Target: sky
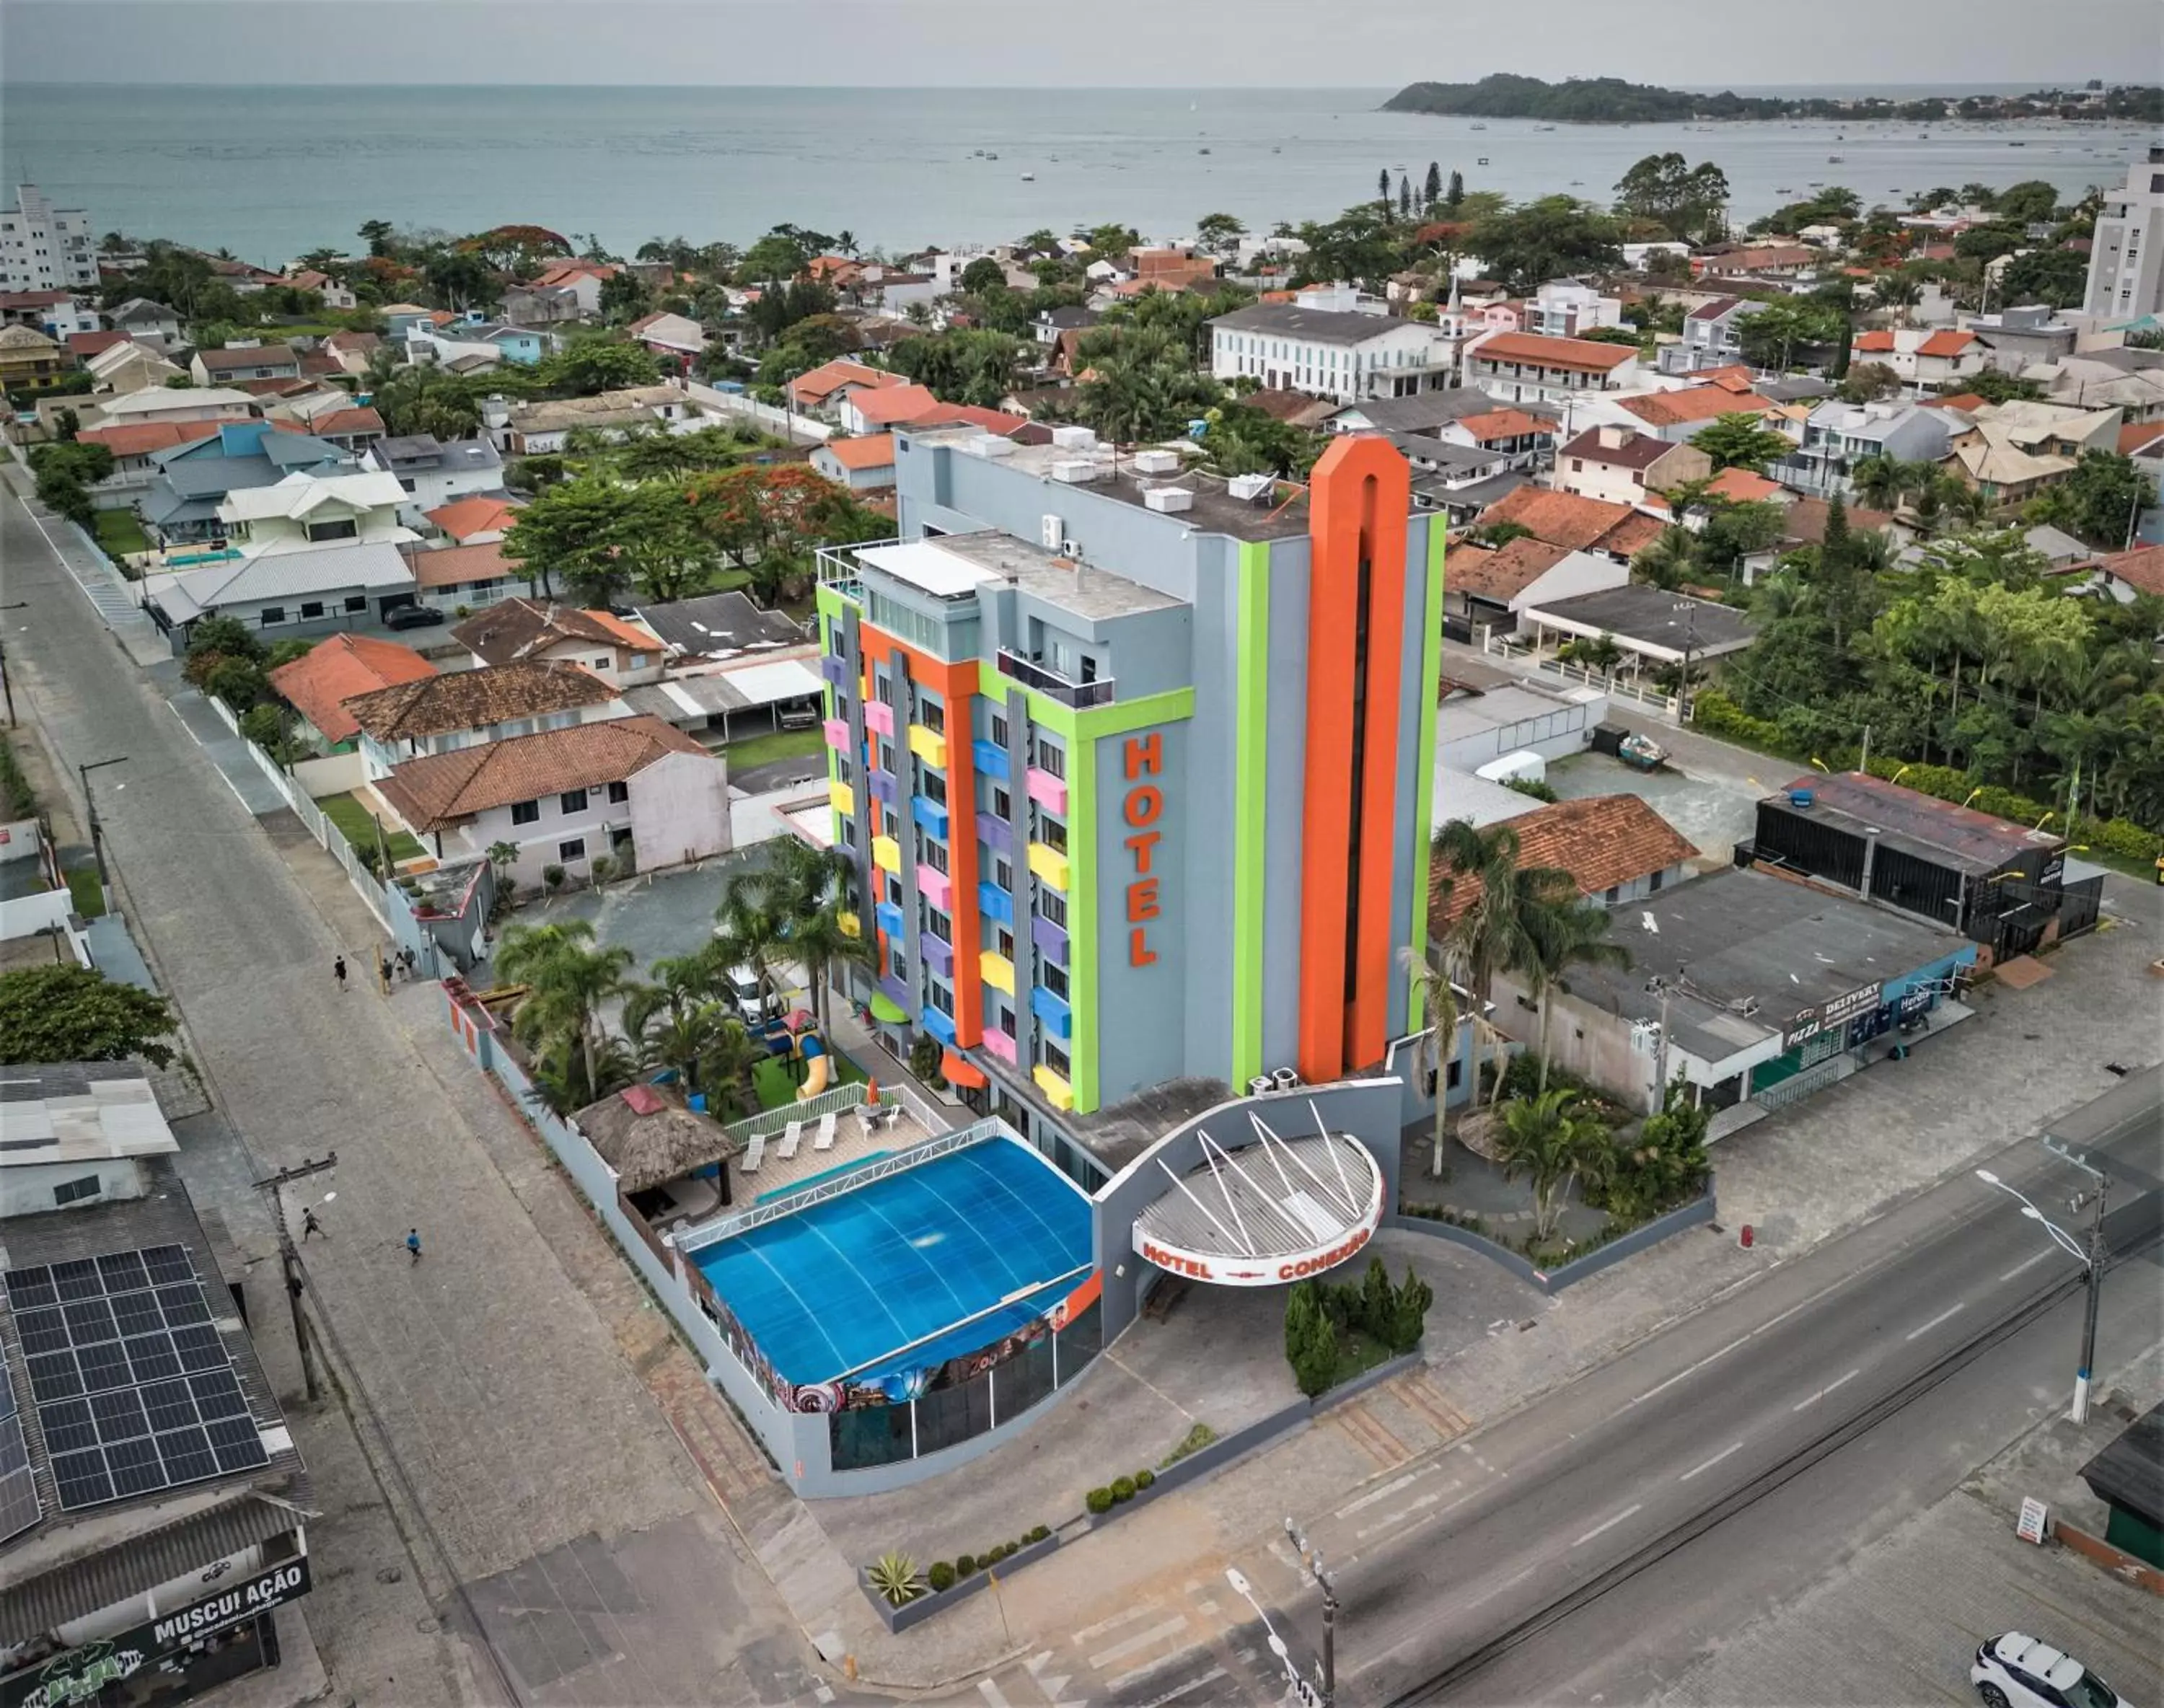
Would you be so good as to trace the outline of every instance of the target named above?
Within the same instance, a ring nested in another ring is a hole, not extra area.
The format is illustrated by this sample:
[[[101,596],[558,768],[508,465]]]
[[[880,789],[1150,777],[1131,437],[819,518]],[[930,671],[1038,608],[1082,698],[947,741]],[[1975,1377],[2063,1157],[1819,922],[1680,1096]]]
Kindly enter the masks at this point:
[[[1550,78],[1611,75],[1678,87],[2041,85],[2088,78],[2164,83],[2164,8],[2150,0],[1563,0],[1517,12],[1427,0],[5,0],[0,6],[0,69],[8,82],[594,84],[1390,87],[1416,78],[1460,82],[1499,70]],[[1516,39],[1505,21],[1515,16],[1536,27]]]

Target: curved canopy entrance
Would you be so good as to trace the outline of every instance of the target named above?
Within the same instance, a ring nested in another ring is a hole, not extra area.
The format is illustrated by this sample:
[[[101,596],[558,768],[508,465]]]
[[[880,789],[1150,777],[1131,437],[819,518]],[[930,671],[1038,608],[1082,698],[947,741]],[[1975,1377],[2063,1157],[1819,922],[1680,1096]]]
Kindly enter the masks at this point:
[[[1284,1139],[1250,1112],[1253,1138],[1236,1149],[1227,1149],[1205,1132],[1198,1134],[1204,1160],[1183,1175],[1159,1159],[1169,1189],[1136,1219],[1132,1245],[1139,1257],[1169,1272],[1220,1285],[1255,1287],[1283,1285],[1332,1269],[1352,1257],[1370,1239],[1382,1218],[1384,1179],[1374,1154],[1351,1135],[1324,1130]]]

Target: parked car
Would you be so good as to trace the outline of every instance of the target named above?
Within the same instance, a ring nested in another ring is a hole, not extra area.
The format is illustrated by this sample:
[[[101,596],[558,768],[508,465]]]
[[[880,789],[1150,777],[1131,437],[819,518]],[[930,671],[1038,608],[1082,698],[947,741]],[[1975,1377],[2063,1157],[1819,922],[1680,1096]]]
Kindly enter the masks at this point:
[[[2130,1708],[2102,1679],[2066,1653],[2024,1633],[2009,1632],[1985,1642],[1978,1650],[1970,1673],[1971,1680],[1988,1708]]]
[[[439,625],[446,622],[445,613],[439,608],[416,604],[409,604],[391,608],[383,618],[385,626],[394,630],[402,630]]]

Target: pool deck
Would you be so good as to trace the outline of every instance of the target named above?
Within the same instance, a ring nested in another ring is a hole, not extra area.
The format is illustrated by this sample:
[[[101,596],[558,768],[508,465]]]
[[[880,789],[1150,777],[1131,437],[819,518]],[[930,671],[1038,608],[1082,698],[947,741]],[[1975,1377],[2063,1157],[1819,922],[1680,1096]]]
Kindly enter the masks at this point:
[[[837,1117],[835,1141],[831,1149],[814,1150],[819,1124],[817,1117],[806,1123],[794,1157],[780,1156],[781,1133],[769,1137],[759,1169],[746,1174],[740,1157],[730,1164],[734,1202],[729,1206],[712,1205],[696,1215],[666,1222],[666,1230],[681,1240],[712,1223],[742,1215],[748,1208],[823,1175],[852,1169],[884,1155],[914,1148],[941,1135],[892,1103],[881,1106],[896,1111],[890,1123],[882,1118],[868,1134],[859,1110],[842,1111]]]

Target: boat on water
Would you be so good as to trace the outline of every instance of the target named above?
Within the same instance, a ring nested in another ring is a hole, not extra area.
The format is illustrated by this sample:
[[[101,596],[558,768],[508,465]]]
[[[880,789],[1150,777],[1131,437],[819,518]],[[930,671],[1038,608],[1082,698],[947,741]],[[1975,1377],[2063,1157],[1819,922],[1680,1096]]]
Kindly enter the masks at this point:
[[[1477,165],[1483,166],[1488,166],[1489,162],[1489,157],[1482,156],[1477,159]]]
[[[1472,131],[1484,131],[1489,127],[1484,123],[1475,122],[1469,127]]]
[[[1828,164],[1839,164],[1844,162],[1844,156],[1838,155],[1831,155],[1828,156]]]
[[[1202,147],[1198,150],[1198,154],[1201,155],[1209,155],[1212,151],[1207,147]]]
[[[1556,130],[1557,127],[1553,124],[1541,124],[1535,127],[1536,131],[1544,132],[1552,132]]]
[[[1034,172],[1024,171],[1020,176],[1022,182],[1033,182],[1035,179]]]

